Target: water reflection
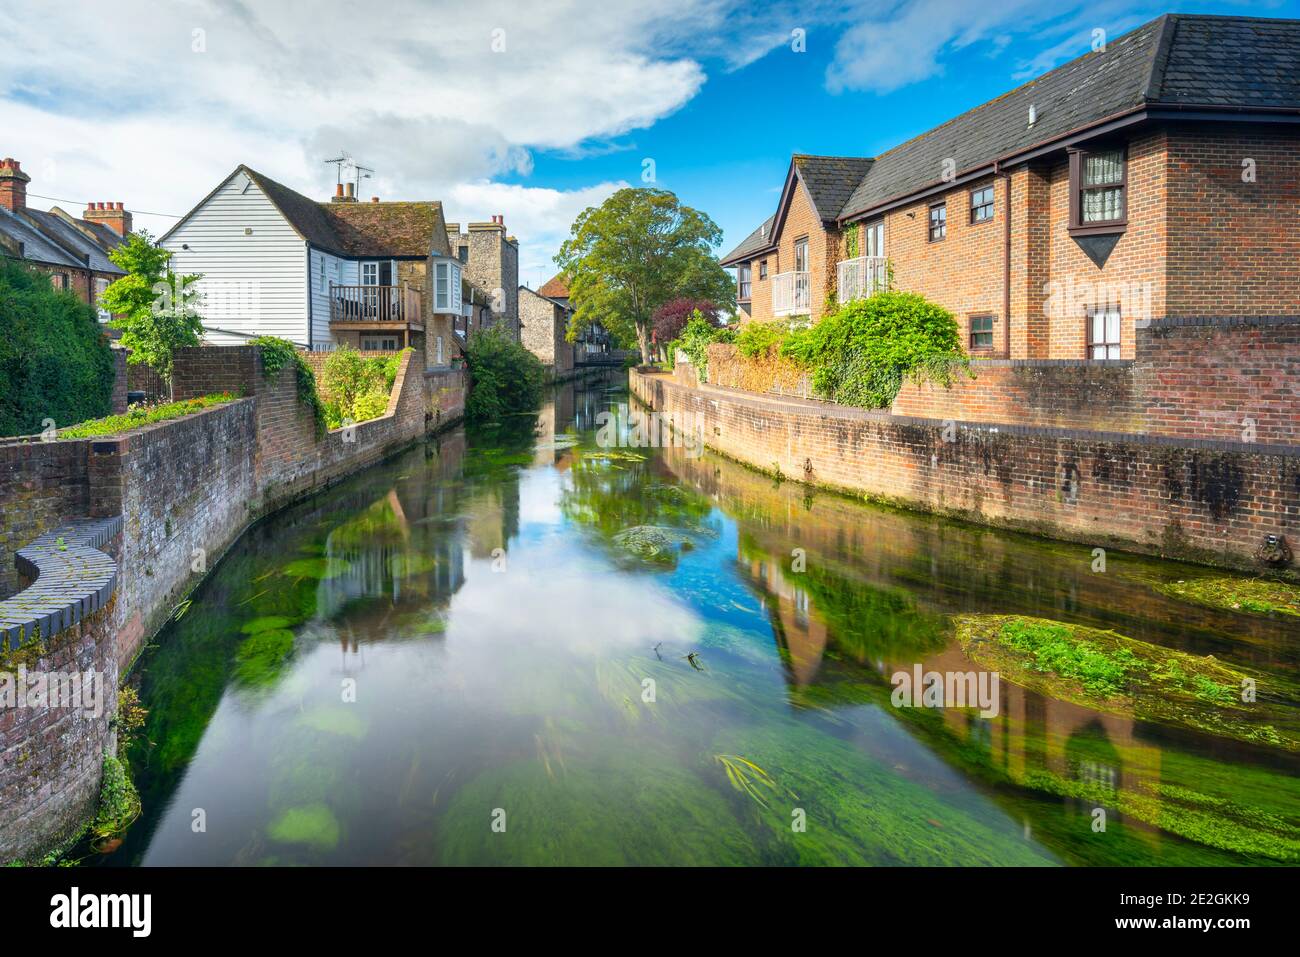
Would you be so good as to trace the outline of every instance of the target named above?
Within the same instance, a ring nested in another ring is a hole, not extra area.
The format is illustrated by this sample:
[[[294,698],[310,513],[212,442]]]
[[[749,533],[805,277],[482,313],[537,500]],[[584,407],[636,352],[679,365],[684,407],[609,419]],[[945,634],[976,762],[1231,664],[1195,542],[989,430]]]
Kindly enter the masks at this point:
[[[130,752],[146,814],[106,863],[1034,864],[1265,863],[1297,859],[1300,810],[1293,755],[1083,707],[1004,683],[995,718],[964,709],[898,709],[889,704],[895,670],[965,671],[973,667],[953,637],[952,616],[964,612],[1020,613],[1087,623],[1295,679],[1295,641],[1281,623],[1178,605],[1149,586],[1186,570],[1161,562],[1112,554],[1105,578],[1091,574],[1087,550],[862,505],[774,481],[712,456],[596,447],[596,415],[626,395],[608,381],[560,390],[540,413],[431,442],[260,524],[239,542],[139,669],[147,732]],[[210,828],[199,838],[190,827],[194,808],[208,809]],[[493,809],[507,809],[509,838],[490,830]],[[807,832],[791,829],[793,810],[807,814]]]

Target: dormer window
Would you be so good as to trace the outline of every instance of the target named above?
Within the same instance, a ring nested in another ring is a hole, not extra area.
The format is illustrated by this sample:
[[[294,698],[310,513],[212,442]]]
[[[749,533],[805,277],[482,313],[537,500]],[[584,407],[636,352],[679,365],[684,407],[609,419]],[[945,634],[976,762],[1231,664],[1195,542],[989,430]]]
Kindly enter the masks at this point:
[[[1070,203],[1070,231],[1072,235],[1105,234],[1123,232],[1127,224],[1127,157],[1123,146],[1090,150],[1076,150],[1069,153]]]

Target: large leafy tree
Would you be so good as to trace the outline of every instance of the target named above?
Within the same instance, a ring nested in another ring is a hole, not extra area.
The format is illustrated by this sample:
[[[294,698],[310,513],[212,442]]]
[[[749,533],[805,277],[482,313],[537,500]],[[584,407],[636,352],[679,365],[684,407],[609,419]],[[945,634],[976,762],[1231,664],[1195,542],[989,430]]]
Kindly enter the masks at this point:
[[[655,310],[667,301],[685,297],[710,300],[728,311],[735,307],[735,284],[711,252],[722,240],[722,231],[706,214],[682,204],[673,192],[650,188],[624,188],[611,195],[601,206],[585,209],[573,224],[571,235],[554,258],[567,278],[575,311],[570,330],[571,336],[595,321],[617,331],[620,326],[633,329],[643,356],[648,358],[651,321]]]
[[[110,252],[110,259],[128,274],[111,284],[101,298],[101,305],[115,316],[108,324],[122,331],[121,344],[131,351],[127,361],[134,363],[146,363],[168,381],[171,376],[174,351],[178,348],[199,345],[203,325],[194,303],[196,293],[190,286],[201,277],[197,275],[178,276],[168,268],[172,252],[155,246],[148,232],[142,231],[130,235],[125,243]]]

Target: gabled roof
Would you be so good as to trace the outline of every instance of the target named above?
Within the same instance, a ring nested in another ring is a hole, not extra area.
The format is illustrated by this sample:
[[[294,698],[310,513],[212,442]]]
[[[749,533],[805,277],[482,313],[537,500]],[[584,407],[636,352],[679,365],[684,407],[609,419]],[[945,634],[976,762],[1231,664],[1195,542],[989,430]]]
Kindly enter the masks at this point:
[[[539,288],[538,292],[542,295],[551,298],[558,298],[565,299],[569,298],[569,288],[564,278],[563,274],[556,274]]]
[[[796,154],[792,158],[792,165],[807,189],[816,215],[824,222],[835,222],[847,201],[867,173],[874,161],[867,157],[843,157]]]
[[[772,243],[772,228],[775,218],[775,214],[766,220],[720,261],[723,266],[741,265],[748,261],[753,255],[771,247]]]
[[[345,257],[421,257],[431,255],[451,256],[441,202],[436,201],[364,202],[335,203],[315,201],[242,164],[194,208],[199,209],[234,176],[242,172],[258,186],[296,232],[313,247]],[[193,210],[158,240],[163,241],[193,214]]]
[[[1300,111],[1300,20],[1167,14],[1109,42],[1103,50],[1088,53],[877,157],[839,215],[844,220],[943,182],[944,161],[952,159],[957,176],[1140,110],[1170,106]],[[1032,127],[1028,121],[1031,104],[1036,114]]]

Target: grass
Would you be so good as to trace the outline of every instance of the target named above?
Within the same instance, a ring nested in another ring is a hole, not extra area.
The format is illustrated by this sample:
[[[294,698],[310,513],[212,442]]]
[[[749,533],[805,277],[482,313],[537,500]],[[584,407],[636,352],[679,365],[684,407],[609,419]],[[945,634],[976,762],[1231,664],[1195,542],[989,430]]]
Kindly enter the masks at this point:
[[[1271,579],[1244,579],[1229,577],[1209,577],[1193,580],[1162,583],[1154,586],[1162,593],[1171,597],[1218,609],[1263,614],[1276,614],[1300,617],[1300,587]]]
[[[152,406],[134,406],[125,413],[87,421],[59,430],[59,437],[69,439],[111,435],[153,423],[184,417],[214,406],[234,401],[238,396],[228,392],[222,392],[170,403]]]

